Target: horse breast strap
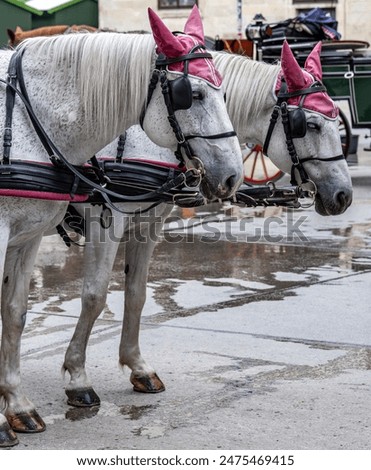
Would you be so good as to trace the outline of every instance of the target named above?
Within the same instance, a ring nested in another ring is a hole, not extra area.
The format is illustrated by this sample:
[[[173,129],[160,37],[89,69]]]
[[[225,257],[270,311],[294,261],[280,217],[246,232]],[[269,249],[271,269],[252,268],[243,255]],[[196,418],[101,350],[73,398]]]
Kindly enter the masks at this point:
[[[15,96],[18,94],[26,106],[27,111],[37,134],[49,156],[49,157],[54,164],[53,159],[57,158],[54,153],[53,148],[53,144],[42,128],[32,110],[24,81],[22,67],[22,58],[24,50],[20,51],[16,51],[12,56],[9,63],[7,77],[7,81],[1,80],[1,81],[6,84],[6,109],[5,124],[3,144],[3,164],[10,164],[10,149],[12,145],[12,125],[13,111],[15,103]],[[19,89],[18,91],[17,84],[19,84]]]

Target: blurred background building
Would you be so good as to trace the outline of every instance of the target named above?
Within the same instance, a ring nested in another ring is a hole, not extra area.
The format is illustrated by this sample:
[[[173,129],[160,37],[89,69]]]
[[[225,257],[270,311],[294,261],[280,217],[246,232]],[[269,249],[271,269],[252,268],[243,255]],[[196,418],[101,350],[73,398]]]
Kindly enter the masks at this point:
[[[115,28],[119,30],[138,29],[148,29],[148,22],[145,8],[150,7],[159,13],[171,30],[181,30],[189,12],[189,8],[196,3],[200,9],[204,24],[205,34],[212,37],[219,36],[228,38],[236,36],[241,32],[244,37],[246,25],[251,22],[257,13],[261,13],[268,22],[276,22],[295,17],[302,12],[306,12],[316,7],[322,8],[330,13],[338,22],[338,30],[344,39],[361,40],[371,42],[371,0],[314,0],[310,1],[302,0],[144,0],[99,0],[99,26],[104,27]]]
[[[259,12],[271,23],[296,17],[300,13],[319,7],[329,12],[338,23],[338,29],[343,39],[371,41],[371,0],[203,0],[15,0],[0,0],[0,43],[7,43],[7,28],[14,29],[17,25],[26,30],[42,26],[60,24],[85,24],[122,31],[135,30],[149,30],[146,9],[150,7],[158,12],[172,30],[181,30],[192,6],[198,4],[204,23],[205,34],[210,37],[232,38],[239,36],[245,37],[245,28]]]

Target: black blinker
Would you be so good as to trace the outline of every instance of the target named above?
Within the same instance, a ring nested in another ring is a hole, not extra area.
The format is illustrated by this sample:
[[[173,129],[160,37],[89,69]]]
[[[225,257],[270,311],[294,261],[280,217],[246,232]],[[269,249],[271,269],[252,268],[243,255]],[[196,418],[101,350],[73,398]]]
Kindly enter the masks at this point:
[[[179,110],[185,110],[190,108],[192,104],[193,97],[193,93],[190,81],[185,75],[182,76],[173,80],[169,81],[169,87],[171,99],[174,111]]]
[[[301,138],[305,136],[307,131],[307,125],[305,113],[303,109],[300,107],[289,111],[288,116],[289,114],[289,121],[291,133],[292,138]]]

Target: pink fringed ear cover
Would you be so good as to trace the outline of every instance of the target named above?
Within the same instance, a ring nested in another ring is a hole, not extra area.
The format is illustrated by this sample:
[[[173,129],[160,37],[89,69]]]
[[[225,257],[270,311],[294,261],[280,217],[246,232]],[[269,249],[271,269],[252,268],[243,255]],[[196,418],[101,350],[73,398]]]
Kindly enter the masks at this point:
[[[281,54],[281,60],[282,74],[287,84],[289,92],[297,91],[309,87],[315,80],[322,81],[322,68],[320,58],[322,44],[320,41],[313,49],[306,60],[304,69],[300,68],[299,64],[294,56],[288,43],[284,41]],[[336,118],[339,112],[337,107],[327,93],[323,92],[319,92],[305,96],[303,108],[320,113],[330,118]],[[300,97],[289,98],[289,104],[294,105],[298,105],[301,99]],[[280,88],[280,80],[277,81],[276,92]]]
[[[175,37],[159,17],[151,8],[148,8],[149,19],[154,39],[157,46],[157,52],[165,55],[166,57],[173,58],[188,54],[193,47],[199,44],[204,44],[204,34],[202,20],[196,4],[192,9],[184,29],[184,34],[180,34]],[[215,88],[219,88],[222,83],[222,79],[219,73],[216,69],[211,59],[203,58],[199,59],[193,59],[189,61],[188,71],[190,75],[200,78],[206,81]],[[168,66],[169,71],[183,73],[184,68],[184,64],[181,62]]]

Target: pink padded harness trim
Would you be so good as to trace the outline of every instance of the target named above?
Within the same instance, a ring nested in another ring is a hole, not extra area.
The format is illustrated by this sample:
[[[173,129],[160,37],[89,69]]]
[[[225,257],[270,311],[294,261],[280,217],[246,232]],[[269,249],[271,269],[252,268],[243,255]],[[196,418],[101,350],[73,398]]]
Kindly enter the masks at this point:
[[[65,194],[50,192],[24,190],[4,189],[0,189],[0,196],[26,198],[33,199],[52,200],[59,201],[82,202],[86,201],[90,197],[87,195],[76,195],[72,198],[70,194]]]

